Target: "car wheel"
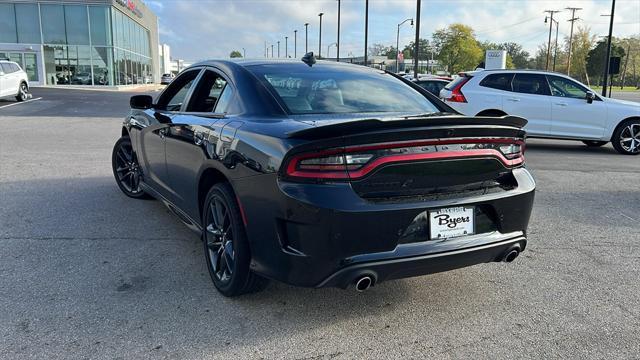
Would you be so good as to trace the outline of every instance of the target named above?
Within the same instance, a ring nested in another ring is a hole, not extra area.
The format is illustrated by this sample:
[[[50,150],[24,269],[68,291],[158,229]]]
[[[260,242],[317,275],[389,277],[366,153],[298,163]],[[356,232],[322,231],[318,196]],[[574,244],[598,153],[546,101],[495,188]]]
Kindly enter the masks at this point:
[[[640,154],[640,119],[632,119],[634,120],[629,120],[622,123],[617,127],[613,134],[612,141],[613,146],[619,153],[627,155],[636,155]]]
[[[132,147],[131,141],[129,137],[121,137],[114,146],[112,154],[112,168],[117,185],[125,195],[134,198],[151,198],[142,189],[140,185],[141,171],[136,155]]]
[[[21,82],[19,88],[18,94],[16,96],[16,100],[20,102],[27,100],[29,95],[27,83]]]
[[[212,280],[217,290],[225,296],[231,297],[262,290],[267,284],[267,280],[254,273],[250,269],[250,250],[238,204],[231,186],[227,183],[220,183],[213,186],[206,197],[203,209],[203,233],[205,258],[207,267]]]
[[[585,140],[587,141],[582,141],[586,146],[591,147],[600,147],[605,145],[609,142],[605,141],[599,141]]]

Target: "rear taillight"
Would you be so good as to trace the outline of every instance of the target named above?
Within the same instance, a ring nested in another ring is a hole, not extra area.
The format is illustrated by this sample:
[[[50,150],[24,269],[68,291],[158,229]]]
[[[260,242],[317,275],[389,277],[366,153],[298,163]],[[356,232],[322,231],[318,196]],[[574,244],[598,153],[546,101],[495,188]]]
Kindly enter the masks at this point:
[[[289,158],[286,168],[285,175],[289,178],[324,180],[351,180],[363,178],[378,168],[386,164],[408,162],[473,157],[493,157],[501,161],[505,166],[510,167],[522,164],[524,160],[524,141],[516,139],[496,138],[487,139],[455,139],[400,142],[353,146],[342,149],[330,149],[326,151],[318,152],[297,154]]]
[[[450,97],[446,99],[447,101],[452,102],[467,103],[467,101],[461,90],[462,86],[466,84],[471,78],[472,77],[464,77],[451,91]]]

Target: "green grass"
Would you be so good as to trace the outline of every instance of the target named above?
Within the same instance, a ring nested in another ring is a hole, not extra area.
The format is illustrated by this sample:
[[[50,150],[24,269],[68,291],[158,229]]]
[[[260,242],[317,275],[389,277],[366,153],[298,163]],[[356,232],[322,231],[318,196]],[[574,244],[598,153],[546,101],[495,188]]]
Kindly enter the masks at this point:
[[[640,93],[640,89],[638,89],[634,86],[626,86],[623,88],[622,89],[618,86],[614,86],[610,89],[615,92],[630,92],[639,91]],[[597,92],[601,92],[602,88],[601,86],[597,87],[592,87],[592,89],[597,90],[599,91]]]

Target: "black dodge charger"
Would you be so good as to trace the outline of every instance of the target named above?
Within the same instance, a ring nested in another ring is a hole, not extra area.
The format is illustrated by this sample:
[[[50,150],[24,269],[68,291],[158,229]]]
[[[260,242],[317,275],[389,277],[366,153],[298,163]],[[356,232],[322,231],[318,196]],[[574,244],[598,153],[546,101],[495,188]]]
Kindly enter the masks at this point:
[[[153,197],[165,203],[185,224],[202,235],[205,259],[213,282],[222,295],[233,296],[262,289],[270,279],[304,287],[354,287],[362,291],[381,281],[444,271],[486,262],[514,260],[527,244],[526,231],[534,199],[535,181],[524,166],[525,119],[514,117],[468,117],[460,115],[416,84],[383,71],[349,64],[318,61],[310,53],[301,61],[206,61],[187,68],[154,100],[146,94],[131,97],[131,109],[112,155],[113,172],[119,188],[131,198]]]

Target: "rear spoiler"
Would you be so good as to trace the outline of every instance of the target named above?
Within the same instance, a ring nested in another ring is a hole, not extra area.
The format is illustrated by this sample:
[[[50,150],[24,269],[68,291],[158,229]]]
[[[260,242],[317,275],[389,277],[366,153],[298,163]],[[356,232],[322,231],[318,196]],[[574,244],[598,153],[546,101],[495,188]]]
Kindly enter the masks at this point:
[[[391,129],[404,128],[420,128],[443,127],[468,126],[490,126],[509,127],[521,129],[527,124],[527,120],[520,117],[507,115],[502,117],[470,117],[458,116],[424,117],[392,119],[388,120],[374,119],[368,119],[338,122],[325,125],[317,126],[291,132],[286,134],[288,138],[292,138],[305,139],[309,140],[333,137]]]

